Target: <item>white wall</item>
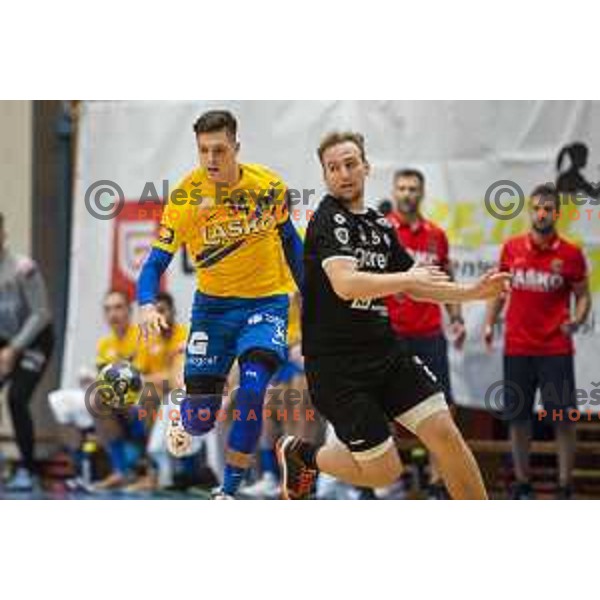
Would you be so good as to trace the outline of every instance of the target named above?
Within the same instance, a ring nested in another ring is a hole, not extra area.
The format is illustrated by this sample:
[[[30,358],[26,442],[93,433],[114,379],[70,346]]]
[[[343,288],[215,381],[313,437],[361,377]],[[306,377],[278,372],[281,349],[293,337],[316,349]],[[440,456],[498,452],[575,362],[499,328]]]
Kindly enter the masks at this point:
[[[31,180],[32,158],[32,101],[0,101],[0,210],[5,214],[5,222],[11,248],[18,252],[29,254],[31,249]]]

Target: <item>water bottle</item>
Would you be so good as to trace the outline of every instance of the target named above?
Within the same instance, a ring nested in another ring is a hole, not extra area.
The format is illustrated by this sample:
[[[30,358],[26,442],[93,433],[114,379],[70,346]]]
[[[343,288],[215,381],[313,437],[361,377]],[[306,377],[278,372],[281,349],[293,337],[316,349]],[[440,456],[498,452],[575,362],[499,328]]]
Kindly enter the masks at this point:
[[[81,476],[83,483],[87,486],[92,485],[94,477],[94,456],[97,450],[97,445],[95,440],[89,436],[85,438],[82,448],[82,453]]]

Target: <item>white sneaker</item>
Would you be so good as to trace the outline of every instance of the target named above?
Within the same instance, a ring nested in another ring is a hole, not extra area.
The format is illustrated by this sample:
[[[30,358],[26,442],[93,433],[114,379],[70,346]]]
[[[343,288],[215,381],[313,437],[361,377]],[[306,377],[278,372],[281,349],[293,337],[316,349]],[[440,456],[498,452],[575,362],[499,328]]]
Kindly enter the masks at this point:
[[[235,497],[224,493],[220,488],[218,488],[212,492],[211,497],[212,500],[235,500]]]
[[[391,485],[385,488],[380,488],[376,490],[376,494],[378,498],[382,500],[397,500],[406,499],[408,491],[406,485],[404,481],[400,479]]]
[[[36,484],[36,481],[29,471],[23,467],[19,467],[11,479],[5,484],[5,490],[11,492],[26,492],[33,491]]]
[[[175,458],[181,458],[192,454],[192,436],[187,432],[185,430],[181,422],[181,416],[178,411],[176,419],[170,418],[167,428],[167,449]]]
[[[93,493],[94,490],[92,485],[84,481],[84,479],[78,476],[76,477],[67,479],[65,482],[65,486],[68,491],[72,492],[76,492]]]
[[[243,488],[242,493],[247,496],[254,498],[273,499],[279,497],[281,492],[279,482],[276,476],[272,473],[266,471],[261,478],[254,483],[248,486]]]
[[[318,473],[316,497],[319,500],[345,500],[354,499],[353,495],[355,491],[353,487],[331,476],[324,473]]]

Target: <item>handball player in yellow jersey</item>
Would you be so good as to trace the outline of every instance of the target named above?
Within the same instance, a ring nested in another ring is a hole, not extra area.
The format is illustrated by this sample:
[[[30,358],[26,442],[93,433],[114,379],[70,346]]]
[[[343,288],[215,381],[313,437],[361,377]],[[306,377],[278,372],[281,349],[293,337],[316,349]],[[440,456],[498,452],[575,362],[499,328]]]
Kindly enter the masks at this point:
[[[235,399],[237,408],[228,441],[223,486],[217,498],[234,498],[254,454],[261,430],[263,401],[270,378],[286,359],[286,342],[289,296],[302,281],[302,243],[289,217],[286,186],[276,173],[262,166],[238,162],[239,145],[236,118],[229,111],[210,111],[199,117],[194,126],[201,165],[187,175],[172,194],[164,209],[158,237],[141,271],[138,283],[138,301],[141,308],[140,323],[145,334],[156,334],[165,324],[155,305],[160,279],[176,251],[184,244],[197,272],[197,290],[194,297],[184,370],[186,394],[180,408],[180,420],[170,426],[170,444],[175,454],[183,454],[191,444],[191,436],[205,434],[211,430],[220,414],[223,387],[232,363],[237,359],[240,366],[240,385]]]

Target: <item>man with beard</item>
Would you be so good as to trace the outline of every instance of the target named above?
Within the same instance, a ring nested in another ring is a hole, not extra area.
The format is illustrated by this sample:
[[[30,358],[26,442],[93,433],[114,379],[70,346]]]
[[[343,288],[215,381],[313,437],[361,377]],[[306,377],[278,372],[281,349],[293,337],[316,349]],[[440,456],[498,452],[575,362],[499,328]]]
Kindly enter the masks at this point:
[[[288,436],[279,441],[277,452],[282,474],[282,496],[287,499],[307,499],[313,496],[316,476],[321,471],[352,485],[371,488],[391,485],[398,477],[403,466],[389,429],[390,422],[397,421],[417,436],[436,459],[451,496],[456,499],[485,499],[486,493],[477,464],[451,417],[441,387],[428,367],[397,340],[390,326],[385,299],[389,295],[403,293],[429,301],[460,302],[493,298],[503,290],[509,278],[505,274],[490,272],[472,285],[458,285],[437,267],[419,267],[401,246],[385,218],[365,205],[365,183],[370,170],[362,134],[334,132],[323,138],[318,153],[328,191],[309,224],[304,248],[305,278],[303,289],[302,337],[306,373],[312,400],[316,408],[332,425],[339,440],[319,446],[309,444],[296,437]]]
[[[448,239],[444,230],[422,215],[422,205],[425,194],[425,177],[421,171],[414,169],[401,169],[394,174],[392,195],[393,199],[393,208],[387,216],[394,229],[400,243],[420,266],[437,266],[452,278]],[[444,390],[447,402],[453,407],[446,335],[444,331],[442,309],[439,303],[426,303],[414,300],[409,295],[389,296],[387,303],[391,323],[395,333],[406,342],[410,352],[422,359],[437,377]],[[466,332],[460,304],[445,304],[448,317],[448,332],[455,348],[460,351],[465,343]],[[447,495],[434,462],[432,460],[429,499],[446,499]]]
[[[575,407],[574,347],[572,336],[586,320],[591,307],[586,262],[582,250],[557,234],[556,227],[561,205],[558,191],[552,185],[541,185],[532,190],[530,207],[531,227],[529,232],[506,240],[501,252],[500,269],[513,275],[506,317],[504,347],[504,387],[505,419],[509,421],[516,480],[512,496],[516,499],[529,499],[533,497],[529,476],[529,448],[531,437],[531,418],[536,390],[540,388],[544,411],[539,416],[549,419],[554,426],[558,448],[559,477],[558,498],[567,499],[571,497],[571,480],[575,451],[575,428],[568,415]],[[495,325],[507,298],[500,297],[489,303],[484,331],[484,342],[490,350],[493,341]],[[572,297],[576,300],[573,315],[570,308]]]

